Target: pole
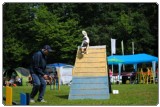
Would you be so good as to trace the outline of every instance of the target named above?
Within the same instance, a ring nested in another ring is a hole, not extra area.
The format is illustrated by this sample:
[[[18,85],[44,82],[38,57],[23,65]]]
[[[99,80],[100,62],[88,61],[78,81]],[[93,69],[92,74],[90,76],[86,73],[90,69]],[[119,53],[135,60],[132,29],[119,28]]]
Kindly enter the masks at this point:
[[[111,54],[113,57],[113,39],[111,37]],[[113,63],[112,65],[112,73],[113,71]]]
[[[122,54],[123,56],[124,54],[124,50],[123,39],[121,42]],[[123,70],[125,70],[125,67],[123,63]]]
[[[133,64],[134,71],[136,72],[137,70],[137,64]],[[132,42],[132,53],[134,56],[134,42]]]
[[[12,105],[12,88],[8,86],[6,86],[6,105],[8,106]]]
[[[123,39],[121,42],[122,54],[123,56],[124,54],[124,50]]]
[[[134,42],[132,42],[132,53],[134,56]]]

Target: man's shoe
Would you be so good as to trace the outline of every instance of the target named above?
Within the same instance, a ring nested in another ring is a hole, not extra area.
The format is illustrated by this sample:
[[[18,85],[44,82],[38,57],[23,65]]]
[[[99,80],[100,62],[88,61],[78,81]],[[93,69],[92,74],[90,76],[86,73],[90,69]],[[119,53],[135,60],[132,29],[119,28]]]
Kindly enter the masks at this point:
[[[30,101],[30,103],[35,103],[35,100],[31,98]]]
[[[40,102],[42,102],[46,103],[47,101],[46,102],[43,98]]]
[[[43,98],[42,100],[38,100],[38,102],[41,102],[46,103],[47,101],[46,102]]]

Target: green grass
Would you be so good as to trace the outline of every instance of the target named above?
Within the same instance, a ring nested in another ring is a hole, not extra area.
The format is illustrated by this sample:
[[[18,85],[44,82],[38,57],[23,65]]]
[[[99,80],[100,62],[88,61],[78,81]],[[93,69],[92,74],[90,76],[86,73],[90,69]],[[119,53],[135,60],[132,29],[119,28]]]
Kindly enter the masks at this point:
[[[60,91],[56,90],[50,90],[50,86],[48,84],[44,98],[46,101],[47,99],[47,103],[41,103],[37,102],[30,105],[51,105],[56,106],[75,105],[97,105],[144,105],[156,105],[159,103],[158,100],[158,84],[122,84],[120,85],[112,85],[112,90],[119,90],[119,94],[110,94],[110,99],[106,100],[93,100],[89,99],[81,100],[68,100],[68,97],[70,89],[68,86],[61,86],[61,87]],[[31,92],[32,86],[21,86],[19,87],[13,87],[13,101],[18,102],[20,102],[20,93],[29,93]],[[5,96],[5,87],[3,87],[3,96]],[[37,99],[37,96],[34,98]],[[4,103],[5,105],[5,102]]]

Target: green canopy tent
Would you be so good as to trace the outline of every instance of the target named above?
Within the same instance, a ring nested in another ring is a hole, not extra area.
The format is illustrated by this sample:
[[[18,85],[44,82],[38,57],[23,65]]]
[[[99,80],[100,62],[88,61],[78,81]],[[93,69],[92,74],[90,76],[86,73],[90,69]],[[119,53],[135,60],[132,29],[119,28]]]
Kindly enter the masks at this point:
[[[25,85],[28,80],[28,77],[30,73],[28,69],[22,67],[18,67],[18,68],[6,70],[4,71],[3,76],[5,78],[16,78],[16,76],[20,77],[22,81],[22,85]]]
[[[30,73],[28,69],[21,67],[16,68],[15,70],[20,78],[22,78],[22,85],[25,85],[27,83],[28,79]]]

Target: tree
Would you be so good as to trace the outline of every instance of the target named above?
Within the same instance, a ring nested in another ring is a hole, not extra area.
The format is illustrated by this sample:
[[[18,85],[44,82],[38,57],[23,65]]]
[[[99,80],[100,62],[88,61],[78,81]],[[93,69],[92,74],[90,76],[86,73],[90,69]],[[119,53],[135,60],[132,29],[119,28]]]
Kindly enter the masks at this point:
[[[48,8],[43,5],[39,5],[39,6],[35,14],[36,14],[36,18],[34,20],[34,25],[35,26],[31,27],[31,32],[35,32],[34,36],[33,38],[39,47],[47,43],[51,45],[51,46],[56,52],[50,56],[52,57],[51,60],[54,61],[62,61],[73,64],[73,61],[74,57],[70,55],[72,55],[76,53],[77,47],[80,42],[80,38],[79,31],[78,22],[73,19],[68,19],[64,22],[61,22],[62,19],[57,17],[57,16],[46,10]]]
[[[28,54],[27,44],[24,43],[26,36],[29,33],[25,31],[30,27],[28,27],[30,23],[29,19],[28,10],[26,10],[28,6],[28,4],[23,4],[25,5],[11,3],[11,4],[6,3],[6,4],[3,5],[3,22],[4,20],[3,27],[4,28],[3,35],[3,47],[4,63],[4,67],[12,67],[21,66],[22,59]]]
[[[3,7],[3,63],[4,67],[14,67],[21,66],[28,67],[30,63],[31,56],[35,51],[40,50],[43,46],[47,44],[51,46],[55,51],[50,56],[48,63],[60,62],[74,64],[77,47],[81,44],[82,38],[81,30],[86,30],[90,39],[90,45],[107,45],[107,55],[110,55],[110,39],[113,38],[117,39],[117,54],[121,54],[121,41],[124,40],[125,54],[131,54],[132,52],[131,42],[135,42],[135,53],[142,53],[142,52],[154,55],[158,55],[158,7],[156,3],[4,3]]]

